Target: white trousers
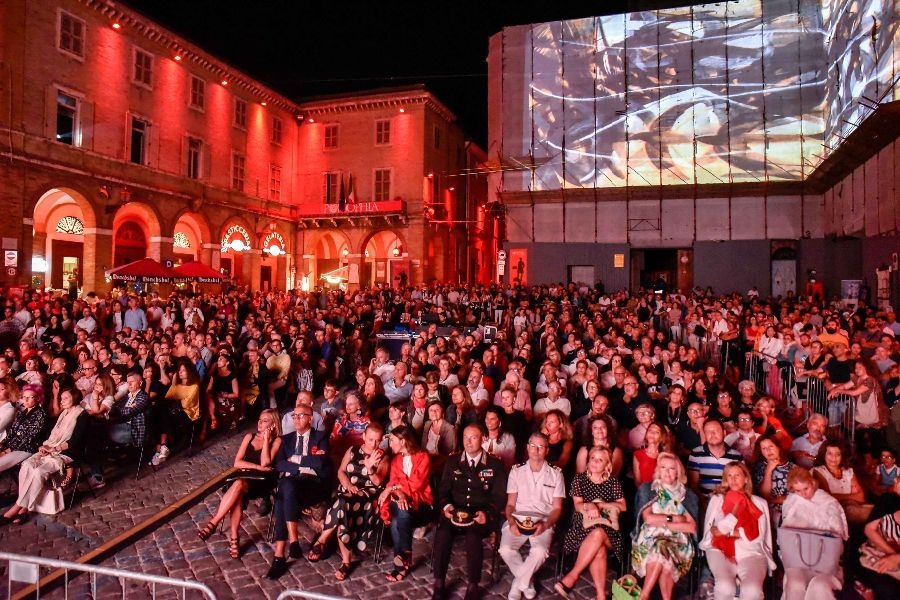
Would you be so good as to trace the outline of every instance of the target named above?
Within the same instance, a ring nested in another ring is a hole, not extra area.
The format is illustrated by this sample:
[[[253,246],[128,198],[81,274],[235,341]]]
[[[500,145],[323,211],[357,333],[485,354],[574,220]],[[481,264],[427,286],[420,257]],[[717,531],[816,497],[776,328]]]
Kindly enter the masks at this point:
[[[783,600],[835,600],[834,589],[840,589],[840,581],[833,574],[820,574],[808,569],[788,568],[784,572]]]
[[[549,529],[538,535],[515,535],[510,532],[508,523],[504,523],[501,533],[501,539],[499,549],[499,553],[506,563],[514,577],[511,589],[523,590],[529,586],[534,574],[548,558],[553,536],[553,528]],[[529,551],[523,560],[520,549],[525,543],[529,543]]]
[[[707,555],[707,562],[715,580],[715,600],[733,600],[737,592],[737,579],[740,580],[741,600],[762,600],[764,596],[764,583],[768,568],[765,556],[756,556],[742,557],[738,562],[732,562],[721,552],[717,550],[708,550]]]

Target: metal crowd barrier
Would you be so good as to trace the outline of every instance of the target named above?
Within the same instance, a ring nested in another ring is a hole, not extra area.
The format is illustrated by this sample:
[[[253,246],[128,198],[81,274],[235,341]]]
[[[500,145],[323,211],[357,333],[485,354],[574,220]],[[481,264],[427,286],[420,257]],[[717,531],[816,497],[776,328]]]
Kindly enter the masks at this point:
[[[127,590],[125,581],[137,581],[149,584],[151,598],[156,598],[157,586],[164,586],[168,589],[181,589],[179,598],[186,599],[188,591],[197,592],[189,597],[201,596],[210,600],[217,600],[212,590],[204,584],[157,575],[140,573],[48,558],[22,555],[0,552],[0,560],[8,561],[7,570],[8,581],[6,598],[13,598],[13,582],[34,586],[33,596],[39,599],[41,594],[40,583],[42,568],[61,569],[65,572],[65,583],[64,598],[69,599],[69,571],[76,571],[90,574],[90,597],[95,598],[103,597],[108,598],[112,597],[108,590],[98,594],[98,575],[117,579],[122,590],[121,598],[127,598]],[[73,593],[73,597],[87,597],[86,593]],[[333,600],[322,596],[317,596],[322,600]],[[310,598],[317,598],[313,596],[306,596]]]
[[[348,598],[300,590],[285,590],[279,594],[276,600],[283,600],[289,598],[299,598],[309,600],[349,600]]]
[[[824,381],[814,377],[810,377],[807,382],[806,397],[806,418],[815,413],[825,415],[828,420],[828,431],[826,435],[831,437],[838,435],[852,444],[855,443],[855,420],[856,398],[845,393],[829,399],[827,390]]]

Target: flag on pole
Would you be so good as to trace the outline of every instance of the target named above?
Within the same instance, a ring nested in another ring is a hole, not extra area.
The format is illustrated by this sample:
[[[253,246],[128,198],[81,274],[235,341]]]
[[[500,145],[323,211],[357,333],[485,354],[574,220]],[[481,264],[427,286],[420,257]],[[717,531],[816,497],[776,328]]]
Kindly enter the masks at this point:
[[[340,186],[339,195],[339,210],[344,212],[346,205],[345,187],[343,174],[341,174]]]
[[[353,178],[351,173],[348,177],[347,204],[355,204],[356,200],[354,191],[353,186]]]

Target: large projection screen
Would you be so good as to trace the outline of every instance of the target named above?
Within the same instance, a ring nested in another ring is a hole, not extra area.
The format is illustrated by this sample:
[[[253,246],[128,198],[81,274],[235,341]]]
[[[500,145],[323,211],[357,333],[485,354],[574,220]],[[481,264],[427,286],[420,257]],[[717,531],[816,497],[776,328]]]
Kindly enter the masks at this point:
[[[504,99],[504,131],[515,132],[525,139],[503,139],[503,148],[518,149],[507,157],[530,175],[507,179],[532,190],[605,187],[802,181],[871,111],[858,101],[861,96],[877,101],[894,100],[898,27],[893,0],[742,0],[555,22],[505,30],[504,48],[514,49],[516,60],[504,61],[504,69],[520,69],[508,75],[522,81],[516,97]]]

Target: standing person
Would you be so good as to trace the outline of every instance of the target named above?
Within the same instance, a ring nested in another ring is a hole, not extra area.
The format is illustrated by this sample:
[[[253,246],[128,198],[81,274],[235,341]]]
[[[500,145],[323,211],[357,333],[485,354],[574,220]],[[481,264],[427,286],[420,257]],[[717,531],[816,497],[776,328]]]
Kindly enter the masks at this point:
[[[290,557],[296,559],[302,555],[299,540],[298,523],[302,509],[320,502],[330,490],[331,462],[328,449],[329,438],[325,433],[311,429],[312,407],[302,406],[295,409],[292,415],[296,431],[283,437],[275,461],[275,468],[281,476],[275,500],[274,533],[275,546],[273,562],[266,576],[270,579],[278,579],[287,572],[286,548],[289,548]]]
[[[446,597],[445,580],[451,555],[452,538],[460,533],[465,536],[466,567],[468,579],[465,600],[477,600],[482,569],[483,541],[495,528],[495,524],[501,517],[506,498],[507,479],[505,468],[500,460],[484,451],[482,445],[484,437],[481,429],[476,423],[464,427],[462,438],[463,452],[457,457],[451,457],[445,465],[438,489],[437,505],[442,509],[434,539],[434,592],[431,600],[442,600]]]
[[[772,539],[769,525],[770,521],[767,503],[761,498],[752,495],[752,485],[749,471],[743,463],[733,462],[724,467],[721,484],[711,496],[704,521],[704,537],[699,546],[706,552],[709,567],[715,578],[715,600],[733,600],[737,590],[736,580],[740,580],[741,596],[748,598],[763,598],[765,574],[776,566],[772,558]]]
[[[536,596],[531,578],[548,557],[553,535],[553,528],[561,516],[566,493],[562,471],[551,466],[545,459],[550,445],[547,436],[536,431],[528,440],[527,449],[528,460],[510,471],[507,487],[506,522],[502,528],[499,552],[514,576],[509,593],[509,600],[519,600],[523,595],[530,600]],[[528,542],[530,551],[524,560],[520,553],[520,548]],[[532,526],[531,535],[519,528]]]
[[[132,296],[128,300],[128,309],[126,310],[123,318],[124,328],[128,328],[135,332],[142,332],[147,329],[148,325],[145,311],[139,305],[138,297]]]
[[[80,275],[79,270],[76,266],[70,274],[67,279],[69,300],[73,302],[78,298],[79,279]]]
[[[611,453],[607,447],[593,447],[589,454],[587,470],[574,478],[571,488],[574,510],[571,525],[564,539],[564,551],[568,554],[577,553],[576,561],[572,569],[556,582],[554,588],[562,597],[568,597],[583,571],[588,569],[592,577],[597,597],[605,599],[605,591],[607,567],[607,555],[610,550],[617,556],[620,564],[624,564],[623,539],[619,530],[618,515],[627,509],[621,483],[612,474]],[[598,522],[589,525],[587,519],[596,519],[604,514],[609,514],[609,522]]]

